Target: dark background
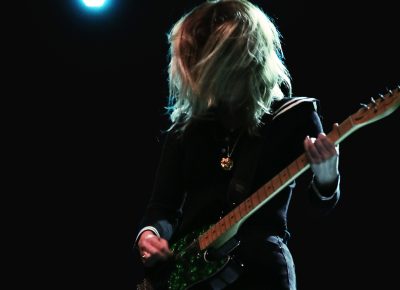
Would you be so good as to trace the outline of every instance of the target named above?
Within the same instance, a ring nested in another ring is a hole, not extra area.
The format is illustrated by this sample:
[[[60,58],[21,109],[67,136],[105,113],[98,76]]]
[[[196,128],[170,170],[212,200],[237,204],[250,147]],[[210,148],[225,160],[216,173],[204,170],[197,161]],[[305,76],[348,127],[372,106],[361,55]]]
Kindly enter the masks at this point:
[[[108,9],[94,13],[84,9],[77,0],[30,2],[27,22],[18,38],[22,42],[15,67],[20,79],[15,89],[24,93],[24,98],[17,99],[23,115],[18,134],[22,134],[26,146],[23,152],[28,160],[26,170],[34,175],[29,186],[36,193],[25,200],[41,204],[34,212],[43,231],[32,230],[32,237],[50,254],[42,257],[45,267],[33,279],[43,286],[49,285],[52,289],[67,285],[91,288],[100,286],[109,289],[134,289],[143,271],[132,247],[137,225],[149,195],[160,149],[160,131],[168,126],[164,110],[167,94],[167,33],[171,25],[185,12],[202,1],[112,1]],[[368,287],[379,289],[391,289],[397,279],[396,265],[399,252],[395,232],[398,228],[397,185],[399,157],[399,111],[384,119],[359,130],[341,144],[342,197],[335,211],[329,217],[317,218],[310,213],[307,201],[301,191],[310,176],[308,171],[299,178],[299,186],[294,195],[289,218],[292,235],[290,242],[297,269],[299,290],[320,289],[360,289]],[[342,121],[359,108],[359,103],[370,103],[370,98],[397,86],[399,79],[398,29],[398,11],[393,1],[384,0],[350,6],[349,1],[255,1],[274,19],[283,37],[283,46],[287,65],[292,75],[294,94],[320,98],[324,125],[329,132],[332,123]]]

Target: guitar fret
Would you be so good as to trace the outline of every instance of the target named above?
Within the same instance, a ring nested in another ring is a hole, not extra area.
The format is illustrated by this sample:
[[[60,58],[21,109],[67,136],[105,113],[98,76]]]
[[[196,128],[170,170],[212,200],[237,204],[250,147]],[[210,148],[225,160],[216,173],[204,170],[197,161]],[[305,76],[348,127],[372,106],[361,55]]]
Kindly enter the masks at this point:
[[[256,192],[258,193],[258,194],[261,201],[265,199],[267,197],[266,195],[265,186],[260,187]]]
[[[229,217],[231,224],[232,225],[233,225],[239,220],[236,219],[235,212],[232,212]]]
[[[339,132],[341,136],[342,135],[348,131],[352,129],[352,127],[353,127],[351,118],[346,118],[346,120],[339,125],[341,126],[338,126],[338,134]]]
[[[274,190],[277,190],[281,185],[282,184],[280,178],[278,174],[277,176],[275,176],[272,180],[271,179]]]
[[[272,181],[272,178],[269,183],[270,189],[271,189],[271,193],[275,191],[275,187]]]
[[[212,242],[214,233],[213,234],[214,226],[210,228],[209,231],[209,237],[208,242],[211,243]]]
[[[299,164],[299,158],[298,158],[292,163],[294,163],[297,169],[298,172],[299,170],[300,172],[301,168]]]
[[[236,221],[238,221],[244,216],[241,216],[239,207],[236,207],[234,210],[235,217]]]
[[[203,249],[209,246],[210,245],[209,241],[210,237],[209,239],[209,233],[208,231],[204,233],[199,240],[200,240],[200,245],[201,249]]]
[[[303,168],[308,162],[306,158],[305,154],[302,154],[296,161],[297,164],[299,168],[299,170]]]
[[[225,217],[222,219],[224,227],[224,231],[227,231],[230,227],[231,226],[229,218]]]
[[[330,140],[334,142],[339,139],[339,133],[337,129],[333,131],[328,134],[327,136]]]
[[[246,201],[246,205],[249,213],[253,208],[253,206],[251,198],[247,198]]]
[[[227,216],[223,218],[224,221],[226,226],[226,230],[227,230],[232,226],[231,221],[229,218],[229,216]]]
[[[280,184],[279,186],[281,186],[284,182],[284,180],[282,178],[282,171],[278,173],[277,176],[278,179]]]
[[[248,212],[246,206],[244,202],[240,205],[241,214],[243,217],[247,215]]]
[[[279,173],[281,180],[282,184],[286,182],[289,178],[289,173],[287,169],[285,168],[286,169],[282,170],[280,174]]]
[[[261,187],[261,189],[262,195],[264,199],[268,197],[268,192],[269,192],[268,188],[268,184],[267,184]]]
[[[216,226],[215,229],[215,235],[214,240],[219,239],[217,238],[221,235],[222,231],[221,226],[220,224]]]
[[[298,171],[297,167],[295,162],[293,162],[288,166],[288,170],[289,174],[291,177],[295,175]]]
[[[264,195],[264,199],[268,198],[273,191],[273,190],[272,186],[270,182],[269,182],[263,186],[262,189]]]
[[[227,216],[222,219],[226,221],[224,221],[226,226],[226,230],[227,230],[232,226],[231,221],[229,217],[230,216]]]
[[[260,203],[260,202],[258,198],[257,194],[252,194],[250,197],[252,201],[252,203],[254,207]]]
[[[261,189],[257,190],[256,192],[258,199],[258,203],[261,203],[264,199],[263,193]]]
[[[221,233],[226,231],[226,225],[224,219],[222,219],[217,223],[219,227]]]
[[[272,184],[271,181],[267,183],[266,185],[266,189],[267,195],[266,193],[267,197],[268,197],[273,193],[274,189]]]
[[[218,226],[216,225],[212,227],[211,230],[211,239],[214,240],[216,239],[217,235],[217,230]]]

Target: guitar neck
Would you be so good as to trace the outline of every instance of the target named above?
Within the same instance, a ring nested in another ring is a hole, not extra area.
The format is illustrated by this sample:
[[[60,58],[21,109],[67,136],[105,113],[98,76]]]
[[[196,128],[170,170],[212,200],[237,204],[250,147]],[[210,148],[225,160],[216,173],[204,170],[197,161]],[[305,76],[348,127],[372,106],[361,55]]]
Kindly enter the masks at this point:
[[[201,251],[211,246],[217,248],[234,236],[242,223],[295,179],[308,169],[310,165],[304,152],[288,166],[281,171],[269,181],[252,194],[205,232],[198,237],[199,247]],[[337,145],[356,130],[372,122],[382,118],[388,115],[400,106],[399,97],[399,89],[397,89],[395,98],[392,92],[385,97],[393,99],[388,101],[383,97],[365,108],[360,109],[357,113],[350,116],[332,130],[327,136],[335,145]],[[391,107],[389,111],[388,107]]]

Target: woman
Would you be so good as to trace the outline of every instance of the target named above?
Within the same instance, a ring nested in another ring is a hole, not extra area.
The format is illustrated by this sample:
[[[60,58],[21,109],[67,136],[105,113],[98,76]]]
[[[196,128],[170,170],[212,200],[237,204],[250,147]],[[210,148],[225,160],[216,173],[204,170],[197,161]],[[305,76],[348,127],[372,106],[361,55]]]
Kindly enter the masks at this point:
[[[338,148],[325,136],[318,111],[318,99],[291,96],[291,83],[289,73],[283,61],[279,32],[269,17],[258,7],[248,1],[232,0],[206,1],[182,17],[173,27],[169,35],[170,49],[169,81],[170,95],[169,112],[172,126],[167,131],[150,201],[140,226],[135,243],[147,270],[155,269],[171,256],[170,246],[192,231],[214,223],[271,179],[305,151],[314,174],[308,189],[311,202],[323,213],[329,212],[336,204],[339,198]],[[201,285],[198,289],[297,289],[293,259],[287,245],[289,234],[287,223],[287,212],[295,182],[291,181],[265,204],[254,212],[240,227],[233,239],[237,243],[227,252],[243,265],[235,273]]]

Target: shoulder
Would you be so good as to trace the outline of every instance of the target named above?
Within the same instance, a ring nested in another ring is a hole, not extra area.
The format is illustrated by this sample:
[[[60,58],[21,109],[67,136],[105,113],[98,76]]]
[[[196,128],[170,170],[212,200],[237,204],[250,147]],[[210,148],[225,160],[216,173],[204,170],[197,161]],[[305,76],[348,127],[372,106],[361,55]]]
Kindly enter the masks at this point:
[[[303,114],[307,112],[314,111],[319,114],[319,100],[315,98],[309,97],[297,96],[295,97],[286,97],[278,101],[275,101],[272,105],[272,119],[280,118],[286,115],[291,115],[288,113],[293,113],[298,112]]]

